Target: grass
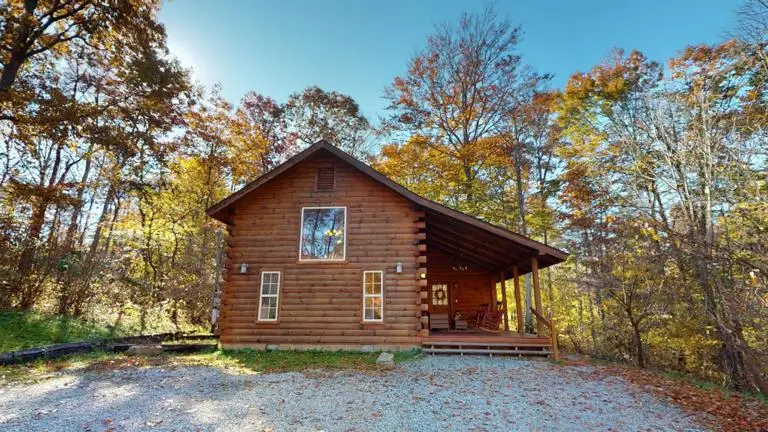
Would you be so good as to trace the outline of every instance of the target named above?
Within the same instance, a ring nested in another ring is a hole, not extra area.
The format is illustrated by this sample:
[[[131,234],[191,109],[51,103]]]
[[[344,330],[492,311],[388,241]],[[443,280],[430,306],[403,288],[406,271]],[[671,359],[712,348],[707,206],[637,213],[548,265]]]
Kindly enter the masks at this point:
[[[100,338],[122,336],[122,330],[87,322],[79,319],[64,316],[46,315],[28,312],[0,312],[0,352],[4,352],[59,343],[90,340]]]
[[[44,379],[51,376],[51,374],[57,371],[72,369],[73,370],[83,369],[100,362],[107,362],[119,356],[115,354],[103,351],[93,351],[93,352],[62,357],[54,359],[38,360],[30,363],[7,366],[0,366],[0,382],[36,381]]]
[[[752,397],[753,397],[757,400],[761,401],[764,405],[768,406],[768,395],[767,395],[760,393],[752,393]]]
[[[725,387],[719,384],[707,381],[702,380],[691,375],[689,375],[679,371],[669,370],[665,370],[661,372],[666,377],[677,380],[682,380],[687,381],[699,388],[707,390],[718,389],[729,393],[730,391]]]
[[[246,373],[295,371],[312,369],[365,370],[375,370],[378,352],[312,351],[257,351],[247,350],[224,350],[195,354],[168,354],[155,357],[128,357],[120,354],[98,351],[52,359],[44,359],[26,364],[0,367],[0,381],[21,381],[42,379],[56,371],[67,370],[107,370],[125,367],[164,366],[211,366]],[[69,317],[23,312],[1,312],[0,317],[0,353],[53,344],[122,336],[128,332],[123,328],[113,328]],[[420,350],[395,353],[395,362],[411,361],[421,356]],[[216,339],[194,341],[194,343],[212,343]],[[170,340],[164,343],[169,344],[190,342]]]
[[[244,350],[218,350],[211,352],[188,354],[166,354],[154,357],[134,357],[100,351],[46,360],[41,360],[26,364],[0,367],[0,382],[23,382],[43,380],[60,371],[91,371],[95,372],[113,370],[129,367],[157,367],[204,366],[219,368],[235,373],[262,373],[313,370],[347,370],[370,371],[377,370],[376,360],[380,352],[314,351],[258,351],[246,349]],[[395,362],[400,363],[414,360],[421,357],[420,349],[395,353]]]
[[[256,372],[289,371],[312,369],[349,369],[364,370],[377,368],[376,360],[380,353],[376,352],[319,351],[257,351],[246,349],[244,350],[227,350],[221,351],[221,356],[236,363],[240,367]],[[413,351],[399,352],[395,353],[395,362],[401,362],[408,361],[416,358],[420,355],[420,351],[414,350]]]

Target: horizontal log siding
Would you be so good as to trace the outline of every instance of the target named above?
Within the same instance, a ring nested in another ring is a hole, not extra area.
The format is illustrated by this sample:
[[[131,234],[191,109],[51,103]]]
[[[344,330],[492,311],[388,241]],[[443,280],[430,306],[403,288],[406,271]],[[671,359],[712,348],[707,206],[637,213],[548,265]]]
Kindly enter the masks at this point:
[[[302,162],[239,202],[234,217],[234,226],[229,242],[229,265],[222,299],[221,342],[224,346],[263,348],[266,344],[288,347],[326,347],[331,349],[370,345],[381,347],[418,345],[419,307],[417,228],[418,213],[409,201],[382,185],[332,157],[315,158]],[[345,263],[308,263],[298,261],[300,218],[301,208],[314,206],[347,206],[347,258]],[[362,322],[362,273],[365,269],[384,271],[384,323],[366,323]],[[281,271],[280,301],[277,323],[257,322],[261,271]],[[317,166],[335,166],[336,183],[334,192],[315,192],[315,171]],[[239,265],[244,262],[248,264],[248,274],[239,274]],[[395,263],[403,262],[403,273],[395,274]]]
[[[428,248],[427,254],[428,258],[428,278],[430,282],[449,282],[459,285],[451,288],[451,315],[459,311],[466,320],[470,317],[483,305],[493,304],[493,276],[490,271],[473,265],[459,258],[450,255],[434,248]],[[461,265],[468,266],[465,271],[455,271],[452,267]]]

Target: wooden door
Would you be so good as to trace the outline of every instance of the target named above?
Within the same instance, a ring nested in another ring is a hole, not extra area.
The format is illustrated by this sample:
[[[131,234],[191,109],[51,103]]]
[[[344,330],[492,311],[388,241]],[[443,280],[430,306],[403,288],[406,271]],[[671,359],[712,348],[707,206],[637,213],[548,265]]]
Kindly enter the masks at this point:
[[[448,314],[450,319],[451,312],[450,289],[451,283],[447,281],[441,281],[439,282],[433,282],[430,287],[430,309],[432,314]]]

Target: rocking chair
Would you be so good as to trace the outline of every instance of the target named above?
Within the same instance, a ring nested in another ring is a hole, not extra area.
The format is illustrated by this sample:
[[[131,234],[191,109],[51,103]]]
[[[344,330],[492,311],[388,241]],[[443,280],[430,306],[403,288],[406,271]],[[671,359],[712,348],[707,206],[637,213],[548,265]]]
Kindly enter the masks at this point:
[[[504,311],[497,308],[492,308],[488,307],[490,308],[484,313],[482,321],[478,327],[480,329],[485,331],[494,332],[498,332],[502,331],[500,327],[503,320]]]
[[[472,320],[473,324],[472,327],[478,328],[480,327],[487,312],[489,308],[489,304],[482,304],[478,310],[471,315]]]

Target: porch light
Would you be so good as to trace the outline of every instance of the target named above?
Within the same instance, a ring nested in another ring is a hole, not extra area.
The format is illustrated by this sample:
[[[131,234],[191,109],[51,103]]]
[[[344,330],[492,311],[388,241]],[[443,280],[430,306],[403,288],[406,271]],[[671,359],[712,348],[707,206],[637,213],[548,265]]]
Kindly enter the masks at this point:
[[[421,279],[426,279],[427,277],[426,273],[420,273],[420,275],[419,275]]]
[[[402,262],[397,262],[396,265],[395,269],[396,273],[402,273]]]
[[[247,263],[241,263],[240,268],[240,273],[243,274],[247,273],[247,269],[248,267]]]

